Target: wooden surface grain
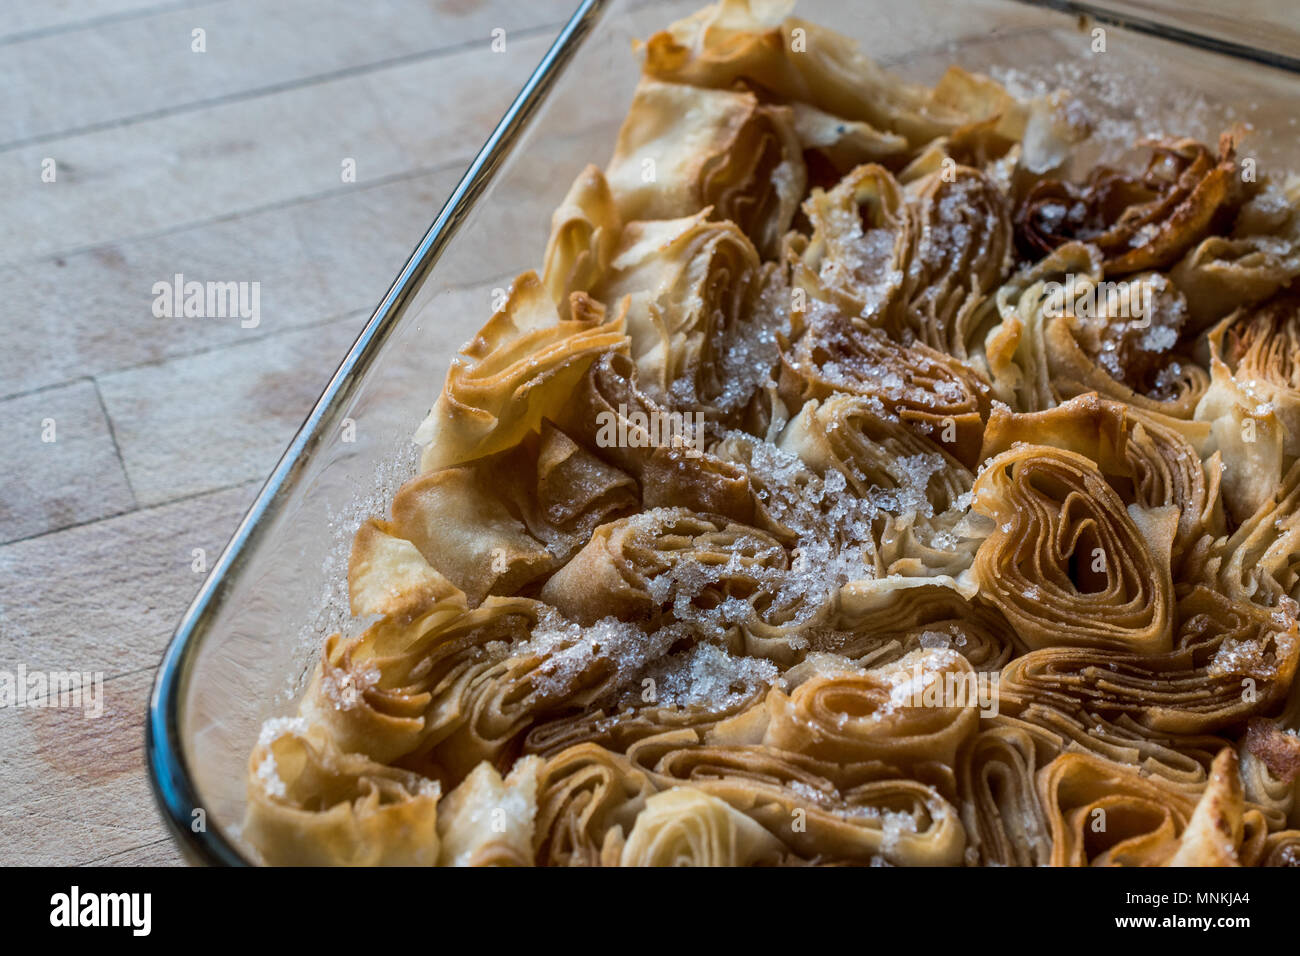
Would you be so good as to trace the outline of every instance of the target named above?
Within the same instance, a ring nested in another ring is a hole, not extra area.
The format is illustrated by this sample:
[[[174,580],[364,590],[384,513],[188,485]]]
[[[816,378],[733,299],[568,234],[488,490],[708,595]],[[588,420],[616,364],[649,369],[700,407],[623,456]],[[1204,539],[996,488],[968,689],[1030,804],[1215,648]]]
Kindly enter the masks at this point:
[[[0,864],[179,864],[153,804],[143,764],[143,719],[158,657],[204,575],[192,569],[195,548],[214,559],[358,331],[462,172],[573,8],[572,0],[51,0],[15,6],[0,24],[0,294],[5,345],[0,352],[0,669],[103,673],[104,713],[93,719],[74,709],[0,708]],[[178,273],[196,280],[260,282],[260,323],[244,329],[238,318],[155,318],[152,286]],[[506,30],[505,53],[491,51],[493,30]],[[355,161],[356,182],[343,182],[342,163]],[[206,52],[193,51],[195,29],[203,29]],[[41,178],[52,158],[54,182]]]

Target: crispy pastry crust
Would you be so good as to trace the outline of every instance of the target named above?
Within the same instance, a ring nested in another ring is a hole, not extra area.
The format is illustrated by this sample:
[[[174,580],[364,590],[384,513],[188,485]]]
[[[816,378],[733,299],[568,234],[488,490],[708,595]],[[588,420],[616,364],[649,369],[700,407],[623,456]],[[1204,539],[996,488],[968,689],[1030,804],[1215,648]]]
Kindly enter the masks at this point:
[[[643,72],[608,165],[583,167],[554,214],[540,273],[520,274],[478,335],[460,351],[418,437],[425,446],[419,470],[356,534],[347,575],[354,628],[327,638],[295,718],[269,721],[250,758],[245,836],[267,863],[493,866],[1009,865],[1300,866],[1300,626],[1300,301],[1288,287],[1300,272],[1300,191],[1294,182],[1241,176],[1236,132],[1213,147],[1178,137],[1143,143],[1145,166],[1063,173],[1088,126],[1064,90],[1022,102],[993,80],[953,66],[932,89],[903,82],[869,60],[847,38],[793,17],[767,19],[750,0],[721,0],[643,43]]]

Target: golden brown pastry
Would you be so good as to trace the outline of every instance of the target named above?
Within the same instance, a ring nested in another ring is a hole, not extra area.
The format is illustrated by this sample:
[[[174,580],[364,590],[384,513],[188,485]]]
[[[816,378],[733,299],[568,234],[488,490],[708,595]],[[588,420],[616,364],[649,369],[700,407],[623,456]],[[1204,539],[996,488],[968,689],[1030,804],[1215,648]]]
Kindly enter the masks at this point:
[[[663,82],[647,77],[640,83],[606,173],[618,211],[624,221],[677,219],[705,210],[718,219],[734,223],[764,254],[773,255],[793,218],[805,186],[806,175],[790,109],[763,103],[752,93],[701,89],[682,84]]]
[[[553,215],[538,273],[522,273],[477,336],[460,351],[418,436],[425,453],[385,514],[360,522],[348,566],[350,624],[326,638],[295,716],[269,720],[250,757],[243,839],[268,864],[483,866],[1300,866],[1300,422],[1300,179],[1243,176],[1237,129],[1214,147],[1174,135],[1148,142],[1145,167],[1085,166],[1091,122],[1064,89],[1022,99],[993,79],[952,65],[932,88],[904,82],[867,58],[850,39],[789,15],[788,4],[721,0],[643,43],[643,70],[607,166],[584,165]]]
[[[850,317],[861,317],[873,325],[899,324],[915,227],[901,187],[886,168],[876,165],[862,165],[846,175],[829,191],[814,189],[803,210],[814,228],[796,263],[795,284],[816,298],[831,302]]]
[[[646,774],[632,765],[624,755],[590,743],[583,743],[567,749],[546,760],[539,779],[536,830],[536,859],[540,865],[614,865],[620,857],[622,840],[656,789]]]
[[[544,418],[539,431],[526,435],[515,447],[459,465],[428,472],[405,483],[394,497],[391,521],[364,525],[353,550],[353,563],[364,560],[371,550],[370,540],[377,530],[411,543],[428,563],[464,592],[475,605],[490,593],[511,593],[567,561],[588,539],[597,525],[633,512],[639,504],[638,484],[625,472],[601,460]]]
[[[1039,445],[1017,445],[990,461],[976,481],[972,507],[995,524],[976,556],[974,568],[982,597],[999,607],[1029,648],[1075,646],[1149,655],[1170,650],[1175,597],[1168,565],[1176,516],[1166,513],[1164,522],[1144,519],[1140,527],[1093,461],[1078,453]]]
[[[814,304],[792,344],[782,350],[781,393],[788,406],[801,407],[807,400],[825,398],[839,392],[872,397],[918,433],[966,464],[974,464],[982,422],[988,407],[988,387],[976,373],[953,358],[919,343],[904,345],[859,318],[853,318],[833,307]]]
[[[751,818],[718,798],[693,788],[673,788],[653,795],[646,801],[621,849],[618,865],[647,867],[668,866],[746,866],[777,863],[785,855],[782,843]]]
[[[1008,273],[1013,240],[1008,200],[1002,189],[985,172],[965,166],[949,165],[908,184],[907,197],[913,221],[913,242],[905,265],[904,294],[906,299],[899,337],[911,335],[925,345],[965,359],[977,308]]]
[[[1039,792],[1047,811],[1053,835],[1052,865],[1083,866],[1238,866],[1244,833],[1242,794],[1235,753],[1225,749],[1215,760],[1209,780],[1201,792],[1142,777],[1132,770],[1083,754],[1063,754],[1038,773]]]
[[[1029,192],[1017,212],[1017,233],[1023,250],[1040,255],[1070,241],[1085,241],[1101,250],[1108,277],[1173,265],[1181,255],[1216,227],[1230,221],[1245,196],[1242,180],[1237,171],[1234,138],[1226,133],[1215,152],[1192,139],[1172,139],[1149,142],[1153,153],[1142,176],[1134,177],[1109,167],[1097,166],[1082,187],[1046,179]]]
[[[519,759],[505,780],[489,763],[481,763],[440,803],[439,832],[442,843],[439,866],[533,866],[534,822],[537,810],[537,791],[541,762],[536,756]]]
[[[959,784],[962,795],[962,815],[968,838],[967,861],[983,865],[1026,866],[1049,865],[1053,844],[1047,817],[1035,785],[1042,744],[1024,727],[995,721],[993,726],[981,731],[969,741],[959,759],[958,768]]]
[[[711,609],[734,601],[752,606],[736,623],[753,613],[763,613],[770,600],[770,569],[784,569],[789,557],[778,541],[758,529],[718,520],[683,509],[655,509],[598,528],[585,548],[548,580],[540,597],[575,620],[589,622],[610,615],[629,620],[648,619],[662,615],[691,616],[690,605],[697,602]]]
[[[766,21],[748,0],[722,0],[652,36],[645,46],[646,75],[702,88],[727,89],[743,86],[761,90],[784,101],[806,103],[843,118],[867,123],[876,130],[896,132],[916,147],[981,118],[945,101],[941,93],[905,83],[864,56],[850,39],[825,28],[793,17],[775,23]],[[1009,101],[1010,97],[991,98],[987,94],[976,102],[982,112],[992,112]]]
[[[454,360],[441,395],[416,435],[427,446],[420,465],[425,472],[510,448],[539,425],[543,417],[557,418],[567,396],[596,357],[626,348],[622,317],[618,313],[608,316],[603,306],[579,291],[570,301],[569,316],[562,318],[535,273],[525,273],[516,279],[503,306]]]
[[[620,302],[627,296],[626,327],[640,387],[661,404],[689,411],[706,411],[717,417],[733,416],[747,405],[757,387],[769,376],[777,361],[776,333],[781,319],[762,299],[767,275],[752,244],[733,223],[711,221],[701,213],[679,219],[631,223],[624,229],[609,272],[596,291],[605,302]]]
[[[564,200],[552,216],[551,233],[546,246],[542,281],[563,318],[572,318],[571,297],[574,292],[589,292],[604,278],[609,269],[622,232],[622,222],[611,191],[602,171],[594,165],[588,165],[578,176]]]
[[[339,752],[319,729],[310,728],[301,718],[268,722],[250,759],[248,810],[243,833],[259,850],[264,860],[272,865],[369,865],[430,866],[438,862],[440,851],[438,824],[439,785],[418,775],[371,761],[360,755]]]
[[[1300,273],[1300,176],[1290,175],[1284,184],[1267,183],[1241,207],[1230,234],[1209,236],[1185,255],[1170,272],[1170,277],[1185,294],[1193,322],[1197,331],[1237,308],[1255,305],[1290,285]]]

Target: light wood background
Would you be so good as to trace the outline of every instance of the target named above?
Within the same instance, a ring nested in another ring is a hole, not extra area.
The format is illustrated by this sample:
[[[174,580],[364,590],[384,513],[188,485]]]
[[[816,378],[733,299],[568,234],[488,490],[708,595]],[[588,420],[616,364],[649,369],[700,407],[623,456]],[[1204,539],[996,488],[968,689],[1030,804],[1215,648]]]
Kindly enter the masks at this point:
[[[5,4],[0,24],[0,363],[0,670],[37,669],[104,673],[105,711],[97,720],[73,710],[0,708],[0,864],[160,864],[181,862],[155,810],[143,764],[143,719],[159,655],[204,575],[192,570],[194,548],[204,549],[210,566],[338,362],[492,127],[576,5],[576,0],[45,0]],[[179,273],[196,280],[261,282],[261,323],[245,330],[237,319],[159,319],[152,316],[152,285]],[[504,55],[489,49],[496,28],[507,31]],[[342,182],[342,162],[355,159],[356,183]],[[194,29],[205,30],[206,53],[192,51]],[[45,420],[55,420],[55,442],[41,441]],[[41,180],[44,160],[54,159],[55,182]]]

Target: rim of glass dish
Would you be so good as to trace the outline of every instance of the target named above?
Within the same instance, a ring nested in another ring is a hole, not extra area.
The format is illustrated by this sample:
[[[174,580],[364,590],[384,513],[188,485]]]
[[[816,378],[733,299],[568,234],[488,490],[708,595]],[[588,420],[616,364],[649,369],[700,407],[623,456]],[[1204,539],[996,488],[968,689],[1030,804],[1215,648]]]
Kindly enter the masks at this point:
[[[227,576],[240,569],[250,546],[265,533],[263,518],[278,509],[301,475],[307,457],[331,431],[333,421],[355,393],[364,373],[407,309],[423,281],[516,144],[552,86],[612,0],[582,0],[484,144],[348,352],[272,472],[183,617],[165,651],[156,676],[146,723],[146,760],[154,796],[167,826],[187,858],[194,862],[234,866],[253,865],[211,819],[201,832],[192,830],[193,812],[202,807],[181,739],[181,710],[196,655],[226,587]]]
[[[226,577],[242,568],[247,548],[264,534],[263,519],[278,508],[299,477],[310,452],[320,445],[381,347],[405,313],[419,287],[515,145],[556,80],[613,0],[582,0],[476,156],[348,352],[276,466],[182,618],[165,651],[156,676],[145,727],[146,760],[155,800],[167,825],[187,859],[199,863],[234,866],[253,865],[210,819],[201,833],[192,831],[192,815],[201,805],[180,738],[181,708],[195,656],[227,585]],[[1022,3],[1063,14],[1083,14],[1102,22],[1205,50],[1300,74],[1300,58],[1293,58],[1070,0],[1017,0]]]
[[[1294,73],[1300,74],[1300,56],[1293,56],[1277,50],[1253,46],[1248,43],[1195,30],[1188,30],[1169,23],[1143,16],[1139,13],[1108,7],[1098,7],[1092,3],[1075,0],[1017,0],[1022,3],[1071,15],[1083,15],[1097,22],[1215,53],[1232,57]]]

